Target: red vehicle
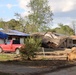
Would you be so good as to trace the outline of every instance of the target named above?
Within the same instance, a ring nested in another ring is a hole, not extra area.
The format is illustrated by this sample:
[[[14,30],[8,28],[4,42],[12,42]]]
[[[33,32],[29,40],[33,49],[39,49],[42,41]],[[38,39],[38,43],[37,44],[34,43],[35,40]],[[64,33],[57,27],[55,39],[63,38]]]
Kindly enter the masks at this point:
[[[18,40],[10,40],[8,41],[4,44],[0,44],[0,53],[3,52],[16,52],[14,53],[19,54],[19,48],[23,45],[21,44],[20,43]]]

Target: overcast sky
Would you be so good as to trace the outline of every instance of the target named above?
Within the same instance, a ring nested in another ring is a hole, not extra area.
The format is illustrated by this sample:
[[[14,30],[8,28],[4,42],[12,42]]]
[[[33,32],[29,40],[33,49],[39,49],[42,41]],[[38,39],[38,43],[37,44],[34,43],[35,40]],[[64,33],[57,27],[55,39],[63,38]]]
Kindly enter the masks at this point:
[[[54,27],[57,26],[58,23],[69,24],[73,21],[76,21],[76,0],[49,0],[49,4],[54,15],[53,17],[53,21]],[[23,16],[28,15],[28,11],[31,9],[28,9],[26,5],[29,3],[29,0],[0,0],[0,18],[4,18],[2,19],[7,21],[13,18],[15,18],[14,14],[17,13],[23,14],[21,15]]]

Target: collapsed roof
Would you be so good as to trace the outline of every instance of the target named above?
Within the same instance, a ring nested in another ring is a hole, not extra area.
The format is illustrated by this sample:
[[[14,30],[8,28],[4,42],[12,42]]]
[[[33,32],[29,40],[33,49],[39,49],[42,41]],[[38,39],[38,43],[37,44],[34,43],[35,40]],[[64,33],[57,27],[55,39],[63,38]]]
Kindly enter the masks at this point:
[[[37,33],[33,33],[32,36],[38,37],[42,38],[42,43],[44,43],[48,44],[49,41],[51,44],[52,46],[52,43],[55,47],[59,47],[65,40],[69,38],[70,39],[70,37],[68,37],[68,36],[56,33],[48,32],[43,33],[45,32],[35,32]]]

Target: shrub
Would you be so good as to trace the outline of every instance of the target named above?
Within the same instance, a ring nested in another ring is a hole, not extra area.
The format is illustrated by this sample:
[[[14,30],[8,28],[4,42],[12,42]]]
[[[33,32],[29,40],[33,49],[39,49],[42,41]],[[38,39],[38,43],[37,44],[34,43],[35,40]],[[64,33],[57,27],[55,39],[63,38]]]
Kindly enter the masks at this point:
[[[30,60],[35,56],[35,52],[38,51],[41,45],[41,39],[37,38],[29,37],[31,38],[26,38],[25,41],[25,45],[24,43],[23,47],[20,48],[20,51],[22,59],[26,59]]]

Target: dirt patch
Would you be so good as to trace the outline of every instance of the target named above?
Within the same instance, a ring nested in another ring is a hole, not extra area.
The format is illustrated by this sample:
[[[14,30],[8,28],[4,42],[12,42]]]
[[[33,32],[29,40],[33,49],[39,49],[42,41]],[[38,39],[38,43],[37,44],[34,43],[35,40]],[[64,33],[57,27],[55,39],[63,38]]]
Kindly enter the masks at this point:
[[[37,66],[35,67],[39,66],[37,67],[43,66],[47,67],[52,66],[62,65],[69,64],[69,62],[65,60],[33,60],[29,61],[1,61],[0,63],[5,64],[11,64],[18,65],[31,66]]]
[[[72,64],[67,64],[69,65],[58,66],[51,68],[48,70],[36,73],[32,73],[28,75],[43,75],[49,73],[55,72],[63,69],[70,68],[76,66],[76,65]]]
[[[14,62],[10,61],[4,62],[5,65],[7,62],[10,66],[12,64],[18,66],[16,65],[20,65],[24,66],[22,65],[29,67],[30,66],[31,67],[40,68],[40,71],[37,71],[29,73],[23,74],[26,75],[41,75],[49,73],[63,69],[68,68],[75,66],[76,66],[73,62],[69,62],[64,60],[65,61],[61,60],[62,61],[58,60],[49,60],[51,61],[47,60],[46,61],[44,60],[38,60],[36,61],[27,61],[21,62],[17,61],[19,62],[13,61]],[[15,75],[15,74],[14,73],[14,75]],[[17,73],[17,75],[18,75],[18,74]],[[21,75],[21,74],[20,73],[20,75]]]

